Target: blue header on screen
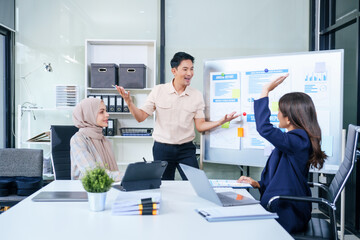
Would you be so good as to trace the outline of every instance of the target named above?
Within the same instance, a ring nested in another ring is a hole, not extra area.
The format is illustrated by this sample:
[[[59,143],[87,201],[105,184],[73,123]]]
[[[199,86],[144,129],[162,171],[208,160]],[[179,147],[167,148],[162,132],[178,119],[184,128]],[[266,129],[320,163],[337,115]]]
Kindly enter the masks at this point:
[[[214,81],[219,80],[232,80],[237,79],[237,74],[220,74],[216,75],[213,75],[213,79]]]
[[[254,114],[248,114],[247,117],[247,122],[255,122],[255,118]],[[272,114],[270,117],[270,122],[279,122],[279,121],[276,114]]]

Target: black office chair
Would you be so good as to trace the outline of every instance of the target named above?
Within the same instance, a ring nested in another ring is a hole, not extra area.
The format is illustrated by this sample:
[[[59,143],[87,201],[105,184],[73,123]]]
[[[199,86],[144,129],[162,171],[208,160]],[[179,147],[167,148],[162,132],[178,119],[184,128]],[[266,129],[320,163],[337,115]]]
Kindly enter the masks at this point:
[[[267,208],[271,211],[271,205],[274,200],[283,200],[302,201],[320,203],[325,204],[329,209],[330,223],[323,219],[315,218],[311,218],[305,231],[291,235],[296,239],[338,239],[335,210],[336,210],[336,202],[340,195],[344,187],[346,182],[350,175],[355,163],[357,156],[357,144],[360,127],[349,124],[348,130],[345,153],[344,159],[333,179],[329,186],[317,183],[309,183],[310,187],[318,186],[327,192],[327,198],[304,197],[284,196],[275,196],[270,199],[268,203]]]
[[[78,131],[78,128],[74,126],[64,125],[51,125],[51,137],[52,159],[52,164],[54,172],[54,176],[55,180],[71,180],[71,170],[70,147],[70,140],[73,135]]]

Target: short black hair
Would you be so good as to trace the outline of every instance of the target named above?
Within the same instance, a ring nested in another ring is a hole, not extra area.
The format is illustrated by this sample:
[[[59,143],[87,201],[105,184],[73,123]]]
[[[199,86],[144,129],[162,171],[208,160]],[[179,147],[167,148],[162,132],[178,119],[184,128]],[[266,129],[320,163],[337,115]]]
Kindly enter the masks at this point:
[[[173,57],[171,61],[170,62],[171,68],[176,68],[180,65],[183,60],[191,60],[193,64],[194,62],[194,57],[187,53],[183,52],[177,52]]]

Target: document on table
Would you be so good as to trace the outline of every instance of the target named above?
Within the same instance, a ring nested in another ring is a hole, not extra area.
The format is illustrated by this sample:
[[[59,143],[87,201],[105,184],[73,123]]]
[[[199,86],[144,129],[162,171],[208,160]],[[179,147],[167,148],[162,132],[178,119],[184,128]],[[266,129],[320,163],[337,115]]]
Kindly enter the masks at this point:
[[[240,183],[236,181],[238,180],[232,180],[214,179],[209,179],[210,183],[213,188],[233,188],[237,189],[246,188],[252,188],[252,186],[250,184],[246,183]]]
[[[196,213],[197,212],[209,222],[228,221],[250,220],[278,218],[278,214],[266,211],[264,208],[257,205],[245,205],[247,206],[227,207],[221,207],[207,208],[195,209]]]

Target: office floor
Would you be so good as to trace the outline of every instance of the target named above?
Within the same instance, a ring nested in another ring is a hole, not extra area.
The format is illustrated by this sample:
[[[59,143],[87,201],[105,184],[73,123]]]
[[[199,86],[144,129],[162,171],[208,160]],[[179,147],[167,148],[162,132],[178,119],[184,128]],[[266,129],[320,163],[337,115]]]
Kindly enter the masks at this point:
[[[356,236],[351,234],[347,235],[349,234],[345,234],[344,239],[345,240],[356,240],[360,239],[360,238],[359,238]]]
[[[359,240],[360,238],[360,237],[357,236],[348,231],[345,231],[344,240]]]

